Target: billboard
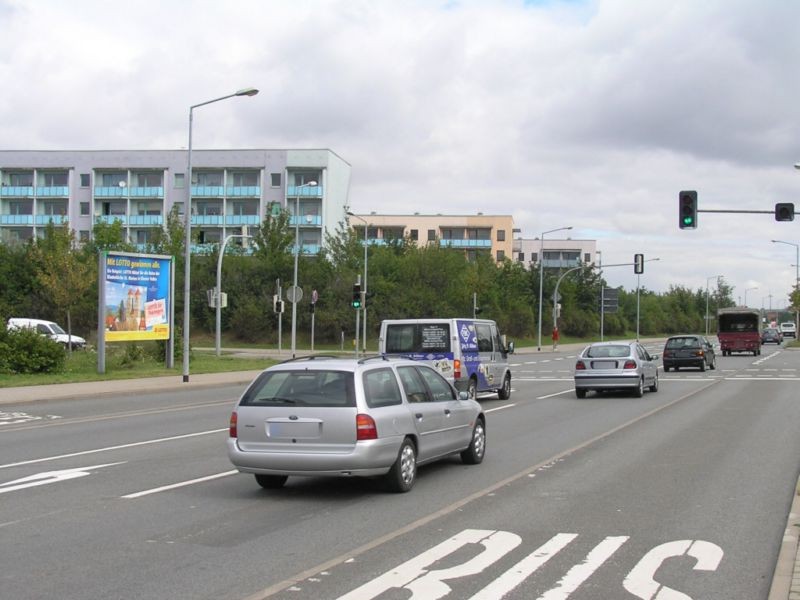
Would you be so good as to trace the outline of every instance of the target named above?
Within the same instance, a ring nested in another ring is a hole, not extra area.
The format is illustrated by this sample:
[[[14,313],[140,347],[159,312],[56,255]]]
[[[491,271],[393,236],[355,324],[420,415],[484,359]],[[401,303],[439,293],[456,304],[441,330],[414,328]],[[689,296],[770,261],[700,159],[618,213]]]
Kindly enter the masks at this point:
[[[101,326],[104,339],[109,342],[151,340],[168,340],[171,334],[171,316],[172,290],[171,279],[173,258],[168,256],[137,254],[117,252],[106,252],[101,256],[100,269]]]

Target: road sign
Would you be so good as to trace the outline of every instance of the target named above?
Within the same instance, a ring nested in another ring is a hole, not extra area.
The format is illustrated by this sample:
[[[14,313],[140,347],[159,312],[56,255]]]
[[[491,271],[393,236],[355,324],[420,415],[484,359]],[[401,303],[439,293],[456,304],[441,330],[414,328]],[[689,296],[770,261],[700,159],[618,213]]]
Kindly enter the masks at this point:
[[[318,301],[318,293],[316,289],[315,288],[312,292],[311,297],[311,303],[314,304]]]
[[[287,296],[287,300],[293,303],[297,303],[301,301],[303,297],[303,291],[301,287],[292,285],[288,288],[286,296]]]

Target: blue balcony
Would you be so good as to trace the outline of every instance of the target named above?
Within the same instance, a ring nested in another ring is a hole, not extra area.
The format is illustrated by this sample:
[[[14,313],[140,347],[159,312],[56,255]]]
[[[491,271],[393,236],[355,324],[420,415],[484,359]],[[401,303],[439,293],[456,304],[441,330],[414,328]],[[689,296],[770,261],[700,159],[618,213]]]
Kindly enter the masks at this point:
[[[129,188],[131,198],[139,198],[143,197],[156,198],[164,198],[164,188],[159,186],[152,186],[150,187],[133,187]]]
[[[224,193],[224,187],[222,186],[192,185],[192,197],[212,197],[219,198],[223,197]]]
[[[128,223],[132,226],[161,226],[163,223],[163,215],[133,215],[128,219]]]
[[[32,226],[34,222],[34,217],[32,214],[28,215],[16,214],[0,214],[0,225],[19,225]]]
[[[61,225],[68,221],[68,217],[65,215],[54,215],[44,214],[46,215],[37,214],[35,217],[35,225],[39,226],[43,225],[47,225],[51,222],[55,225]]]
[[[223,226],[223,215],[192,215],[191,220],[191,224],[194,226]]]
[[[34,188],[31,186],[7,186],[3,185],[5,186],[0,186],[0,196],[5,197],[33,197],[34,193]]]
[[[322,197],[323,193],[323,186],[311,186],[307,187],[295,186],[288,186],[286,195],[287,199],[295,198],[299,196],[302,197]]]
[[[581,265],[580,258],[575,258],[574,260],[560,259],[544,259],[542,262],[544,268],[570,268]]]
[[[320,244],[301,244],[301,254],[304,255],[311,256],[319,254],[320,250]],[[298,248],[294,245],[292,247],[292,254],[294,255]]]
[[[126,188],[118,186],[96,186],[94,189],[94,197],[108,197],[123,198],[127,196],[127,192]]]
[[[320,227],[322,224],[322,217],[317,215],[305,215],[300,217],[290,216],[289,220],[289,224],[293,227],[298,225],[302,227]]]
[[[108,224],[112,224],[116,221],[120,221],[123,225],[127,223],[127,218],[125,214],[112,214],[108,215],[96,215],[96,222]]]
[[[46,197],[51,198],[55,197],[62,198],[69,198],[69,188],[66,186],[41,186],[36,188],[36,196],[42,198]]]
[[[395,240],[388,240],[380,238],[371,238],[366,241],[366,245],[373,246],[386,246],[390,242]],[[365,244],[364,240],[360,240],[362,246]]]
[[[260,198],[261,190],[260,186],[229,186],[227,189],[227,197],[251,197]]]
[[[488,239],[481,240],[479,239],[440,239],[440,247],[463,248],[483,248],[488,249],[492,247],[492,242]]]
[[[229,215],[225,217],[225,226],[250,225],[259,225],[261,221],[259,215]]]

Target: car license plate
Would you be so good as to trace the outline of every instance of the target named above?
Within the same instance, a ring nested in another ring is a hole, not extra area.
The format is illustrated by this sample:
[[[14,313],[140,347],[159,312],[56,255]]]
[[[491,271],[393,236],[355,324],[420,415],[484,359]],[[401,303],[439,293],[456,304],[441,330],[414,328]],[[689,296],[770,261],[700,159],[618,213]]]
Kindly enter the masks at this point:
[[[618,367],[616,361],[592,361],[592,369],[614,369]]]
[[[320,437],[321,423],[317,421],[305,422],[283,421],[271,421],[267,423],[267,436],[271,438],[302,438],[307,439]]]

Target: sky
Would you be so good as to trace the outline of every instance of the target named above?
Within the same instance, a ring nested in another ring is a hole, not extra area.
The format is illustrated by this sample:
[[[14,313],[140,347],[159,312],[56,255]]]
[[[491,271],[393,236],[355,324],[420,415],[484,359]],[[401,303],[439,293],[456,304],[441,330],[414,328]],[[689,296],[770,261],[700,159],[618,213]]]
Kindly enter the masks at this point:
[[[541,232],[571,225],[573,239],[596,239],[605,264],[630,263],[641,252],[647,261],[640,286],[663,293],[673,285],[712,291],[720,274],[738,302],[758,308],[785,306],[795,281],[800,222],[776,222],[771,212],[776,202],[800,202],[800,69],[800,2],[781,0],[461,0],[137,0],[0,0],[0,148],[8,150],[174,149],[188,146],[188,107],[251,86],[261,93],[203,107],[194,111],[193,148],[329,148],[352,166],[349,206],[355,213],[511,214],[522,238],[538,238]],[[678,229],[678,192],[696,189],[700,211],[697,230]],[[635,289],[638,282],[631,265],[604,270],[609,285]],[[770,211],[766,213],[706,213],[702,210]]]

